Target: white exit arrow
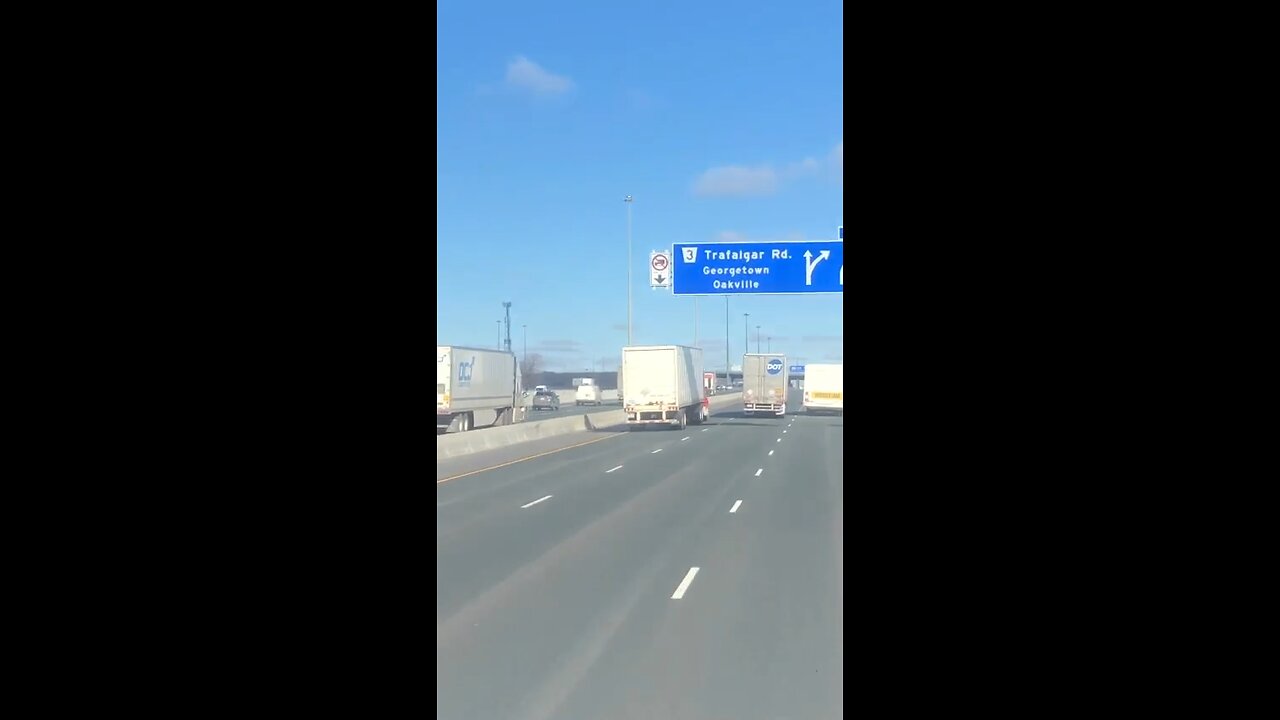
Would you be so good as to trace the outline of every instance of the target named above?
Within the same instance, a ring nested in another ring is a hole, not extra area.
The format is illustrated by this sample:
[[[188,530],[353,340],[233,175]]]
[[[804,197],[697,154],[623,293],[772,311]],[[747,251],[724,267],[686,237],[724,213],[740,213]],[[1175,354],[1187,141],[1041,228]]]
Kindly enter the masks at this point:
[[[814,260],[811,251],[807,250],[804,254],[806,261],[806,285],[812,285],[811,279],[812,273],[817,264],[824,260],[829,259],[830,255],[830,250],[822,250]]]

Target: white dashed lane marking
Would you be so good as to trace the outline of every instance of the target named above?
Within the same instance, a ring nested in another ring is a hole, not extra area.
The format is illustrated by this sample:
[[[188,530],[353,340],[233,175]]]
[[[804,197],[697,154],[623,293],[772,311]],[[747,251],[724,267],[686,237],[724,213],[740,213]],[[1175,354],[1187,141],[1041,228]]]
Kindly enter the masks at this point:
[[[539,499],[521,506],[522,509],[524,509],[540,503],[553,497],[552,495],[548,495]]]
[[[694,578],[701,568],[692,566],[671,597],[671,599],[681,599],[683,597]]]

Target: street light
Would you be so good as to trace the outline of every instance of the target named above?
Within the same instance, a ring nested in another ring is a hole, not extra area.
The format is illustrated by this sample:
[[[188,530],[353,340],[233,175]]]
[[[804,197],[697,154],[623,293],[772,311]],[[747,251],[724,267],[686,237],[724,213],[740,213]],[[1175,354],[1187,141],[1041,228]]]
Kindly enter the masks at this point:
[[[512,353],[510,334],[510,309],[512,305],[512,302],[506,301],[501,304],[503,304],[505,316],[505,324],[506,330],[505,335],[501,343],[506,352]]]
[[[627,238],[628,242],[627,259],[627,287],[628,297],[627,336],[627,345],[632,346],[632,245],[631,222],[631,209],[633,201],[633,196],[627,195],[624,199],[627,209]]]
[[[757,354],[761,353],[760,352],[759,342],[760,338],[760,330],[761,326],[757,324]]]
[[[498,349],[501,350],[502,348],[502,320],[498,320],[496,321],[498,328]]]

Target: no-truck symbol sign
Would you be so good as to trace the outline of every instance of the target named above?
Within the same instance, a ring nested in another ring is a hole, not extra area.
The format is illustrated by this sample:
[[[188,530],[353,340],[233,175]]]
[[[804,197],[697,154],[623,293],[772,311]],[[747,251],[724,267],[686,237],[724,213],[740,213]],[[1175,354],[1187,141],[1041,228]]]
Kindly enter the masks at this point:
[[[651,254],[650,264],[651,268],[651,287],[656,288],[669,288],[671,284],[670,259],[669,253],[662,251],[656,251]]]

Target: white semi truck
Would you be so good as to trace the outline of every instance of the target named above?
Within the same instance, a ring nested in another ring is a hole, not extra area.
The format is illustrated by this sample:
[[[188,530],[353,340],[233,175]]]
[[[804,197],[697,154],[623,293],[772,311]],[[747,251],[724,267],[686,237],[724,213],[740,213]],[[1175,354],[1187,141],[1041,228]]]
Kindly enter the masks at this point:
[[[454,346],[437,346],[437,427],[461,432],[487,425],[508,425],[523,419],[523,393],[520,370],[514,353],[495,350]]]
[[[703,374],[702,349],[676,345],[632,346],[623,348],[620,376],[625,376],[625,383],[621,386],[626,424],[633,426],[656,424],[673,426],[682,429],[689,423],[699,424],[707,419],[707,410],[703,402],[702,381]]]
[[[803,405],[807,413],[816,414],[832,413],[843,415],[843,368],[842,364],[811,364],[805,366],[805,379],[803,395]]]
[[[745,414],[753,414],[758,412],[781,416],[785,415],[787,392],[789,386],[788,369],[785,356],[779,353],[751,354],[744,354],[742,367],[743,375],[743,404]]]

